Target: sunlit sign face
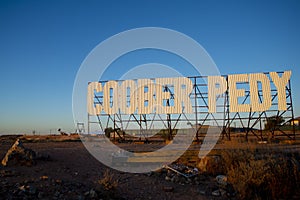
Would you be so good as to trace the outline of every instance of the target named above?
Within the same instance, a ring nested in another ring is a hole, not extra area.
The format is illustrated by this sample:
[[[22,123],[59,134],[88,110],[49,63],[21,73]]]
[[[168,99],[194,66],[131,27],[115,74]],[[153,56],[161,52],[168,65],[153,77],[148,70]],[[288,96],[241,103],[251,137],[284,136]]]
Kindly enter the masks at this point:
[[[87,105],[88,115],[98,115],[102,113],[109,114],[148,114],[152,113],[161,114],[170,114],[193,113],[192,102],[190,95],[193,91],[193,83],[190,78],[182,77],[175,78],[162,78],[150,79],[128,80],[118,82],[116,81],[109,81],[105,83],[95,82],[88,83]],[[275,72],[270,72],[270,79],[265,73],[241,74],[228,75],[227,80],[222,76],[210,76],[207,78],[208,94],[208,109],[209,113],[216,113],[216,101],[217,97],[227,92],[229,97],[229,108],[230,112],[260,112],[268,110],[272,104],[272,99],[270,82],[272,81],[276,88],[278,96],[278,110],[286,110],[286,92],[285,88],[291,76],[291,71],[286,71],[280,76]],[[237,88],[237,83],[248,83],[250,90],[250,103],[239,103],[238,98],[245,96],[245,90]],[[95,103],[95,93],[102,93],[102,99],[101,103]],[[172,93],[166,88],[172,88]],[[165,103],[172,99],[172,103]],[[257,87],[259,83],[261,86]]]

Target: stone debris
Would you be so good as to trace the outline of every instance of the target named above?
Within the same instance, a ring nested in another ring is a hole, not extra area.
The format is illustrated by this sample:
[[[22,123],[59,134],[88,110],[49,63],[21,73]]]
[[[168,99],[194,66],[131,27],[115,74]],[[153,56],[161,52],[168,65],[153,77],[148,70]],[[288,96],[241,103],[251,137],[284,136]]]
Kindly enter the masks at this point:
[[[1,163],[2,163],[3,166],[11,166],[20,165],[31,166],[35,164],[36,154],[33,150],[25,148],[22,143],[18,138],[15,143],[13,145],[7,152]]]
[[[223,175],[218,175],[217,177],[216,175],[216,180],[219,185],[225,187],[227,184],[227,176]]]
[[[86,192],[85,194],[84,192],[84,196],[88,196],[88,197],[93,199],[98,197],[97,193],[94,189],[90,189],[92,190]]]
[[[103,199],[122,199],[117,195],[120,195],[116,192],[109,192],[101,190],[96,190],[96,188],[91,188],[84,184],[70,180],[71,181],[65,181],[61,184],[56,184],[54,179],[49,178],[48,180],[42,180],[38,178],[31,181],[24,181],[16,183],[13,183],[0,179],[0,199],[58,199],[56,200],[65,199],[78,199],[79,195],[83,199],[87,200],[91,199],[100,199],[104,197]]]
[[[201,181],[205,179],[204,175],[199,174],[197,169],[183,165],[183,164],[174,163],[168,166],[164,166],[158,173],[160,173],[164,178],[167,181],[180,184],[181,185],[189,184],[189,185],[193,184],[195,185],[199,185]]]
[[[219,190],[219,189],[212,192],[212,196],[220,196],[221,195]]]
[[[225,175],[217,175],[215,178],[202,173],[195,168],[189,167],[183,164],[174,163],[168,166],[164,166],[161,170],[157,171],[165,181],[176,183],[180,185],[199,185],[199,191],[198,191],[200,195],[212,196],[216,197],[229,198],[234,197],[236,194],[232,186],[228,181],[228,177]],[[163,189],[165,192],[166,190],[164,187]]]
[[[212,196],[222,196],[226,195],[227,192],[223,189],[220,189],[216,190],[212,192]]]

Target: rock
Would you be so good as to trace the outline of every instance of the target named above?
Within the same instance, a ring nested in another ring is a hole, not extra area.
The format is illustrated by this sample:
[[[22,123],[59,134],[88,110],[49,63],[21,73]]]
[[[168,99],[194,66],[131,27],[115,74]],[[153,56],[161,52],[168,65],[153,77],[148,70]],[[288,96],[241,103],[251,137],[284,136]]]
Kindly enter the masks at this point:
[[[2,163],[3,166],[9,166],[22,165],[31,166],[35,164],[36,153],[33,150],[25,148],[19,139],[17,139],[15,143],[13,145],[7,152],[1,163]]]
[[[166,176],[165,179],[166,181],[170,181],[172,179],[168,176]]]
[[[223,171],[222,166],[221,160],[222,162],[221,156],[216,155],[210,156],[208,155],[201,159],[197,166],[200,172],[205,172],[209,174],[217,174],[222,172]]]
[[[227,184],[227,176],[223,175],[218,175],[216,178],[217,183],[222,186],[225,187]]]
[[[212,192],[212,196],[220,196],[221,194],[219,190],[216,190]]]
[[[90,196],[88,197],[94,199],[98,197],[98,196],[95,190],[93,189],[91,189],[91,190],[84,193],[84,196]]]
[[[23,185],[19,187],[19,190],[23,191],[24,193],[26,189],[25,185]]]

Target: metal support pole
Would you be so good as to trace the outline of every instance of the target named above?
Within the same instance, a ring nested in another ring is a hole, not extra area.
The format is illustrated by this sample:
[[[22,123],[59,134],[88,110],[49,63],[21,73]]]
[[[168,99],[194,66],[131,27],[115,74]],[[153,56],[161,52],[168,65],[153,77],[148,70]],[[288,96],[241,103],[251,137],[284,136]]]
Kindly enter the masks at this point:
[[[197,113],[198,115],[197,102],[197,80],[196,82],[197,77],[195,77],[194,80],[194,90],[195,106],[195,112],[196,128],[196,141],[199,142],[199,136],[198,131],[199,133],[198,126],[198,117]]]
[[[296,139],[295,128],[294,117],[293,106],[292,99],[291,88],[291,84],[290,79],[288,83],[289,87],[289,91],[290,99],[291,109],[292,117],[291,121],[293,121],[293,125],[292,128],[293,132],[293,136],[294,140]]]

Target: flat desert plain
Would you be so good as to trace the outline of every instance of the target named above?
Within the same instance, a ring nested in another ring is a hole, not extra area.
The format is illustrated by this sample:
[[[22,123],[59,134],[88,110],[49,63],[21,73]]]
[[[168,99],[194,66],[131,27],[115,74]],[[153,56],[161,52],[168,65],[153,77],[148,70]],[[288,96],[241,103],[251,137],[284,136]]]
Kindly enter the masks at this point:
[[[92,156],[86,149],[78,136],[16,136],[0,136],[0,159],[4,157],[8,149],[13,145],[17,138],[21,140],[25,148],[33,149],[41,157],[37,159],[35,164],[31,166],[21,166],[17,165],[9,166],[0,166],[0,199],[156,199],[240,199],[236,193],[229,196],[226,194],[211,194],[220,188],[216,180],[216,176],[198,172],[200,173],[192,180],[188,180],[183,177],[182,181],[174,181],[167,178],[170,171],[164,169],[154,172],[143,174],[135,174],[122,172],[111,169],[101,163]],[[216,151],[228,148],[244,148],[244,144],[233,144],[229,142],[223,142],[215,147]],[[280,145],[274,147],[274,149],[288,151],[299,152],[300,145],[296,145],[284,144],[284,146]],[[152,146],[156,146],[159,144],[131,144],[125,143],[119,145],[130,149],[131,145],[138,149],[148,148]],[[183,157],[179,161],[186,165],[192,165],[197,166],[197,158],[193,159]],[[200,146],[196,145],[190,148],[190,152],[195,151],[196,156]],[[291,198],[297,199],[300,195],[294,194]]]

